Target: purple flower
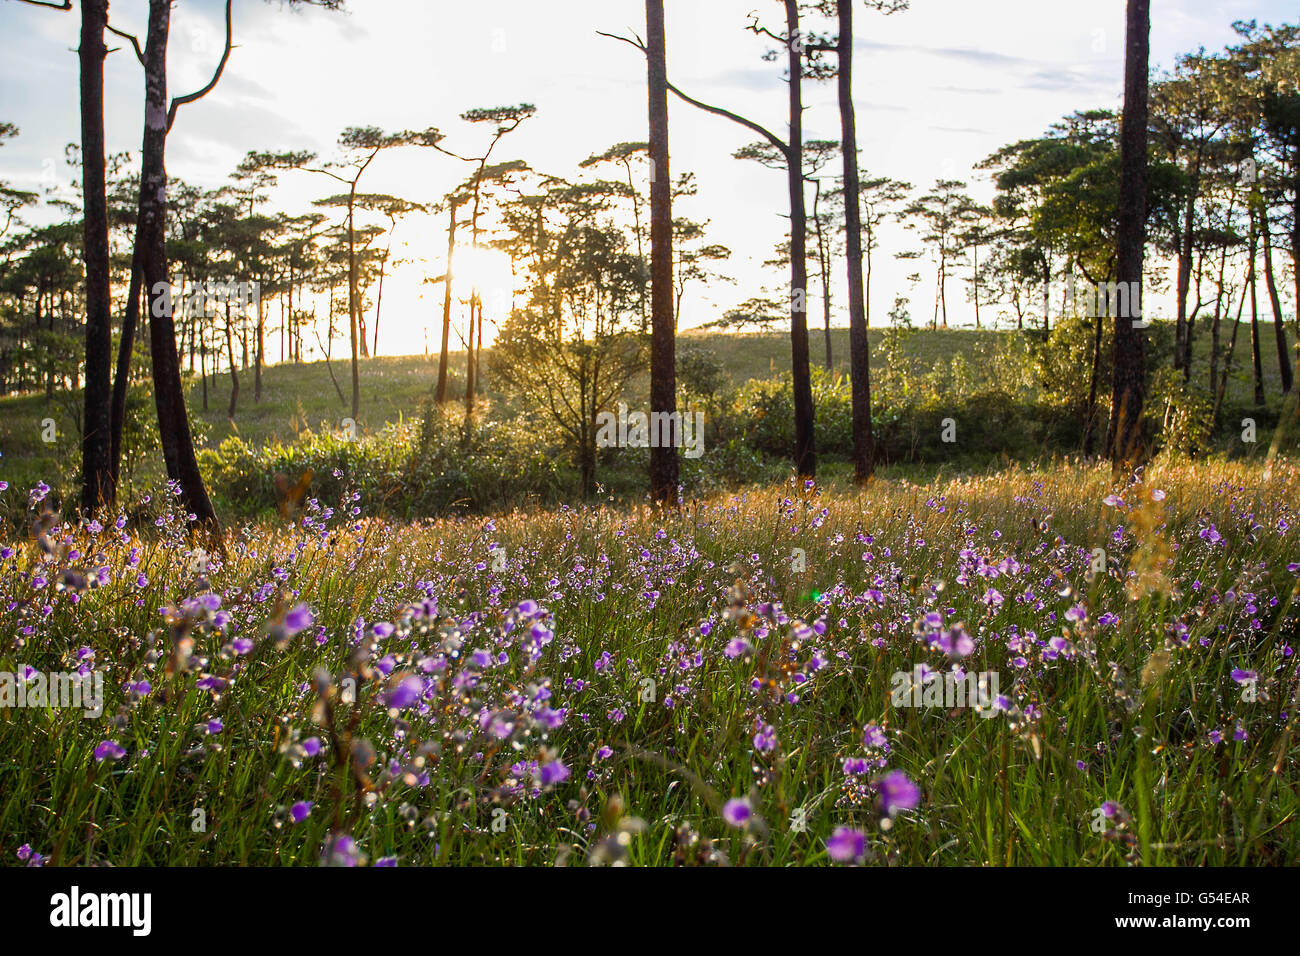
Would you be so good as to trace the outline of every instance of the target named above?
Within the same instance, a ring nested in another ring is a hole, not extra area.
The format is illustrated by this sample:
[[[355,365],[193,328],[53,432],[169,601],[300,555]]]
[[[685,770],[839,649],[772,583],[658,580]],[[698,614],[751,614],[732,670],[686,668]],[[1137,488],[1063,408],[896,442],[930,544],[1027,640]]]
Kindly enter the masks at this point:
[[[534,718],[539,724],[548,729],[555,729],[563,725],[567,712],[567,708],[554,709],[547,707],[542,707],[534,714]]]
[[[107,759],[119,759],[125,755],[126,751],[117,742],[110,740],[104,740],[95,749],[94,754],[94,758],[97,762],[101,762]]]
[[[321,857],[321,865],[328,866],[357,867],[361,861],[361,855],[353,838],[346,834],[331,833],[327,838],[322,848]]]
[[[321,743],[319,737],[311,737],[301,742],[301,747],[304,754],[309,757],[315,757],[321,752]]]
[[[1259,676],[1255,671],[1238,668],[1234,668],[1231,673],[1231,679],[1240,684],[1244,684],[1257,681]]]
[[[571,773],[568,767],[561,761],[557,759],[542,766],[539,771],[538,778],[543,786],[551,786],[562,782],[568,779]]]
[[[752,650],[752,646],[748,640],[739,637],[731,640],[726,646],[724,650],[724,655],[729,659],[734,659],[748,653]]]
[[[387,694],[387,707],[392,710],[403,710],[416,704],[422,697],[424,690],[424,683],[421,678],[414,676],[406,676]]]
[[[722,817],[729,825],[739,828],[745,826],[752,816],[752,808],[747,798],[733,798],[725,803],[722,809]]]
[[[858,775],[868,773],[872,768],[872,762],[868,758],[862,757],[850,757],[844,759],[842,765],[844,776]]]
[[[827,852],[831,859],[837,862],[851,862],[861,859],[865,852],[865,835],[857,830],[845,827],[837,827],[826,841]]]
[[[909,810],[914,808],[920,803],[921,791],[902,771],[894,770],[879,781],[881,807],[882,811],[891,817],[901,810]]]
[[[290,810],[290,816],[295,824],[301,823],[308,818],[313,804],[311,801],[300,801],[293,804]]]
[[[285,631],[291,636],[311,626],[314,622],[314,617],[310,608],[305,604],[298,604],[285,615],[284,622]]]

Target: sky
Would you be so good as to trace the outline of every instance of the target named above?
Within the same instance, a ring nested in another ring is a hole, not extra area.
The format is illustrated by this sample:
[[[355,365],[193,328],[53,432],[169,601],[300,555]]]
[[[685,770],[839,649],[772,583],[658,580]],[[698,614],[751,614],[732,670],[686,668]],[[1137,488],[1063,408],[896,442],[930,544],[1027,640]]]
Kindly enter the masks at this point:
[[[642,0],[348,0],[346,13],[291,8],[286,3],[234,0],[235,47],[219,85],[202,100],[182,107],[167,143],[168,174],[207,189],[221,186],[248,150],[311,150],[330,157],[340,130],[357,124],[392,129],[440,128],[448,148],[468,156],[480,152],[489,131],[458,119],[466,109],[530,102],[538,112],[503,142],[493,160],[521,158],[540,171],[573,178],[581,161],[615,143],[647,138],[644,60],[634,48],[596,33],[645,33]],[[1122,92],[1124,0],[913,0],[910,10],[889,16],[858,11],[853,85],[863,168],[926,188],[939,178],[965,180],[976,199],[990,199],[993,188],[973,166],[1004,144],[1043,134],[1055,120],[1078,109],[1119,107]],[[762,265],[786,233],[784,174],[731,156],[756,137],[741,127],[669,98],[672,173],[695,172],[699,194],[678,203],[673,213],[709,221],[708,237],[733,251],[722,270],[736,281],[689,286],[682,305],[682,328],[701,325],[762,290],[782,290],[783,275]],[[16,123],[22,133],[0,149],[0,178],[19,188],[69,190],[63,147],[78,139],[77,14],[0,0],[0,120]],[[771,42],[746,30],[751,9],[775,30],[784,27],[782,4],[774,0],[665,0],[669,79],[692,96],[745,115],[784,136],[787,128],[783,63],[762,60]],[[442,217],[417,216],[399,224],[392,255],[405,260],[385,282],[380,354],[420,353],[441,319],[441,289],[422,280],[442,273],[446,242]],[[1284,21],[1295,17],[1294,3],[1281,0],[1158,0],[1152,5],[1151,60],[1153,71],[1172,67],[1176,54],[1233,43],[1233,20]],[[201,87],[210,76],[224,41],[221,0],[176,0],[168,67],[172,96]],[[412,148],[380,154],[361,187],[432,204],[467,177],[468,166],[430,150]],[[108,150],[138,153],[143,106],[141,68],[125,42],[111,38],[105,93]],[[915,237],[894,226],[883,234],[872,284],[873,324],[882,321],[896,294],[908,295],[916,323],[929,320],[935,298],[930,269],[916,286],[907,279],[917,264],[895,260],[892,253],[917,248]],[[839,138],[835,84],[805,82],[805,138]],[[273,193],[272,207],[299,214],[333,190],[331,181],[305,173],[286,173]],[[111,0],[110,23],[144,38],[147,0]],[[948,292],[950,323],[969,324],[974,317],[961,283]],[[835,324],[845,324],[842,291],[832,290]],[[815,295],[809,305],[811,325],[822,321]]]

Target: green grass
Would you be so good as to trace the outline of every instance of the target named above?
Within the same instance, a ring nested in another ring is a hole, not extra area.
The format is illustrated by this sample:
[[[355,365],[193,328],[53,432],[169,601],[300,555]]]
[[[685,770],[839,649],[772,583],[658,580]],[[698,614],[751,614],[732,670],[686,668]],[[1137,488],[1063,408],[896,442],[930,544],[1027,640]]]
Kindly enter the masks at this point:
[[[881,480],[864,494],[832,481],[816,495],[781,486],[702,501],[662,517],[644,508],[585,508],[406,524],[310,511],[297,524],[262,523],[232,535],[204,578],[181,522],[145,525],[147,533],[65,529],[47,553],[26,539],[0,565],[0,669],[70,670],[83,646],[106,675],[106,708],[98,721],[69,710],[0,708],[0,860],[11,863],[23,843],[59,864],[315,864],[325,841],[345,834],[363,855],[414,864],[574,864],[624,853],[632,864],[822,865],[835,827],[864,832],[869,863],[925,865],[1295,864],[1300,858],[1295,642],[1300,470],[1281,460],[1267,473],[1257,464],[1153,465],[1144,485],[1117,489],[1125,505],[1108,505],[1109,472],[1072,464],[934,481]],[[967,668],[998,673],[1011,710],[986,719],[967,707],[902,708],[890,700],[891,676],[920,664],[945,668],[945,653],[916,640],[917,622],[934,609],[975,637]],[[881,810],[876,783],[886,771],[901,771],[921,789],[919,804],[891,818]],[[554,638],[531,653],[515,604],[534,598]],[[390,712],[385,695],[407,674],[424,675],[425,706]],[[285,609],[301,602],[315,610],[317,627],[277,643]],[[159,611],[212,590],[231,617]],[[55,589],[60,569],[107,569],[101,587]],[[722,801],[748,798],[756,818],[745,830],[722,821]],[[572,775],[543,786],[530,766],[559,759]],[[864,748],[865,726],[882,728],[889,750]],[[1254,697],[1231,677],[1235,667],[1259,674]],[[105,739],[125,749],[121,759],[93,758]],[[298,800],[315,804],[302,824],[285,817]],[[845,759],[871,758],[868,772],[845,776]],[[411,614],[410,603],[437,598],[432,618]],[[537,689],[565,719],[548,727]],[[773,749],[756,749],[755,729],[772,727]],[[491,668],[472,661],[477,648],[504,656]],[[323,753],[304,759],[298,745],[318,736]],[[744,637],[753,651],[729,658],[725,648]],[[235,637],[255,642],[247,655],[232,657]],[[1090,574],[1095,547],[1105,549],[1103,572]],[[134,698],[121,689],[143,681],[152,689]],[[1119,807],[1108,821],[1095,812],[1109,801]],[[507,737],[488,733],[494,714]]]

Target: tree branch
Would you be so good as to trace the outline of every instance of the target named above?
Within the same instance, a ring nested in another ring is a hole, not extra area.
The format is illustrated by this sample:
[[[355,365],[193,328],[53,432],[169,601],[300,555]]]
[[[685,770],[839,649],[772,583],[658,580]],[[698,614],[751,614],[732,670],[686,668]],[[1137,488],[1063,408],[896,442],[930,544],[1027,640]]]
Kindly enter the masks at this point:
[[[129,41],[133,48],[138,60],[142,66],[145,64],[145,57],[140,43],[137,37],[134,35],[118,29],[106,22],[106,29],[111,33]]]
[[[225,8],[226,38],[223,54],[209,83],[199,90],[173,99],[169,107],[167,119],[167,131],[169,132],[174,122],[179,106],[200,99],[213,89],[220,79],[230,55],[232,48],[232,23],[231,12],[232,0],[226,0]]]
[[[726,118],[755,132],[766,139],[789,160],[790,149],[785,142],[764,127],[757,123],[723,108],[707,104],[684,93],[671,82],[666,82],[667,88],[682,100],[702,110]],[[644,55],[648,50],[641,38],[631,39],[597,30],[598,35],[624,42],[641,50]]]

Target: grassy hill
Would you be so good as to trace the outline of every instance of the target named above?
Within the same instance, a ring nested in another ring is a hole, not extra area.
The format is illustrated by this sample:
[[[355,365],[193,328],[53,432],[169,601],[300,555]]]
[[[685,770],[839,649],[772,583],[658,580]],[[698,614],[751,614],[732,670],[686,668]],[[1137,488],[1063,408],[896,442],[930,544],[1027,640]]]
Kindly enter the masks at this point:
[[[304,430],[341,429],[350,412],[350,367],[346,360],[331,364],[273,365],[264,368],[261,401],[255,401],[252,370],[240,371],[240,394],[233,420],[227,416],[231,387],[229,373],[208,377],[206,408],[203,384],[196,378],[189,383],[188,402],[200,446],[214,448],[232,434],[255,446],[291,440]],[[18,487],[29,487],[38,480],[75,480],[79,463],[80,393],[58,393],[49,401],[43,393],[0,397],[0,478]],[[420,417],[437,375],[437,357],[404,356],[363,359],[360,364],[361,408],[357,428],[363,433],[378,431],[387,422]],[[789,335],[780,331],[738,334],[689,331],[679,336],[679,347],[712,350],[733,384],[777,375],[789,369]],[[936,330],[921,329],[903,340],[902,349],[918,373],[961,354],[977,362],[1015,332],[960,329]],[[1249,327],[1245,327],[1238,338],[1229,385],[1228,404],[1249,405],[1251,396]],[[1272,323],[1261,323],[1261,350],[1266,390],[1271,406],[1281,399]],[[842,374],[848,371],[848,329],[831,329],[833,368]],[[464,393],[464,353],[453,353],[449,389],[454,397]],[[145,485],[162,474],[160,455],[151,455],[140,467],[135,483]],[[825,365],[824,331],[815,328],[809,333],[813,364]],[[1203,336],[1198,342],[1198,374],[1203,380],[1209,341]],[[870,333],[875,363],[885,331],[873,328]],[[57,435],[52,443],[44,440],[50,419]],[[490,370],[485,380],[488,397],[494,394]]]

